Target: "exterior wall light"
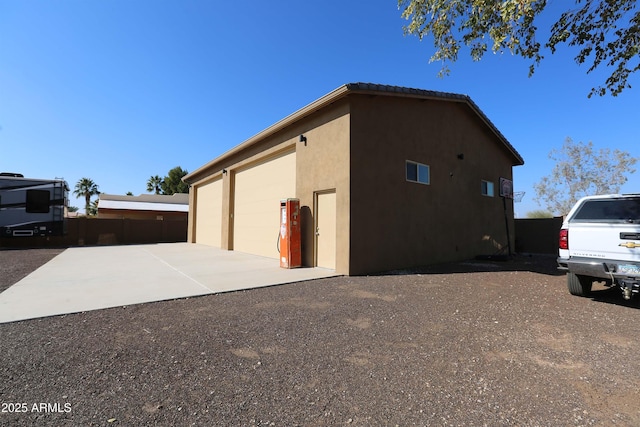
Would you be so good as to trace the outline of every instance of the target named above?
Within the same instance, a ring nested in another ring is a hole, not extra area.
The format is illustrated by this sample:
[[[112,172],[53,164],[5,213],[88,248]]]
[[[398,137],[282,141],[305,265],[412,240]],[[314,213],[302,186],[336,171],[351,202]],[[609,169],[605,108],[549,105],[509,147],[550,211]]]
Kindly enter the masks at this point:
[[[305,135],[301,134],[299,137],[299,142],[303,142],[306,147],[307,144],[307,139]]]

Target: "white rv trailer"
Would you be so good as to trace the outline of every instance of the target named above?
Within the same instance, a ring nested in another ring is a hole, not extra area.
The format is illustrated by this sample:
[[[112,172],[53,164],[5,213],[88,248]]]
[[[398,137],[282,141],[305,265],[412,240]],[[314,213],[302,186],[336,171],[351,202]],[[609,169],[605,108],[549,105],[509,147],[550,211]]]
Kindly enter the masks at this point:
[[[45,236],[62,235],[66,233],[66,215],[69,188],[67,182],[61,179],[46,180],[25,178],[22,174],[10,173],[0,173],[0,237],[35,236]]]

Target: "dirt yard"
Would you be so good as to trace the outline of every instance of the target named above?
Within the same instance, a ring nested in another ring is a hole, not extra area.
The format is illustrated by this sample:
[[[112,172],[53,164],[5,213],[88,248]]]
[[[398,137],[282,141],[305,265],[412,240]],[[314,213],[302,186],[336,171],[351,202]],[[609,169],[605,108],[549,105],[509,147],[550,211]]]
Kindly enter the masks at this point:
[[[332,278],[240,292],[132,306],[0,325],[0,425],[73,426],[79,425],[314,426],[337,425],[384,426],[640,426],[640,347],[637,302],[626,302],[615,292],[599,286],[591,299],[569,296],[564,276],[556,271],[554,257],[520,258],[506,262],[472,261],[380,276]],[[5,289],[57,254],[54,250],[4,250],[0,252],[0,291]]]

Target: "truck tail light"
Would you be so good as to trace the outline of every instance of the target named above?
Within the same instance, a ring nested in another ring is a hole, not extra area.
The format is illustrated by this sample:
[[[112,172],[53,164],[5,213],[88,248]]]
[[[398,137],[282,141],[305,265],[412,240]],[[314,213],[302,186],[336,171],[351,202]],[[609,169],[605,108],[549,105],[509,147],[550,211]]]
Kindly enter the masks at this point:
[[[568,242],[568,238],[569,230],[567,229],[561,229],[559,235],[559,249],[569,250]]]

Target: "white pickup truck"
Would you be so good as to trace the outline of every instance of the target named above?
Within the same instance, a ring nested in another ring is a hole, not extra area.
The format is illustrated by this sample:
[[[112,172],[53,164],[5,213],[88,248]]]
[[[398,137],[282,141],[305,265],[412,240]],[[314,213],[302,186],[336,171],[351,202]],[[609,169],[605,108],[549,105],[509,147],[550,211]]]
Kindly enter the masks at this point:
[[[560,269],[567,271],[567,284],[571,294],[581,296],[589,296],[594,281],[603,281],[606,285],[619,287],[624,298],[629,300],[640,291],[640,194],[632,195],[609,195],[585,197],[578,201],[564,220],[559,237],[559,256],[557,261]]]

